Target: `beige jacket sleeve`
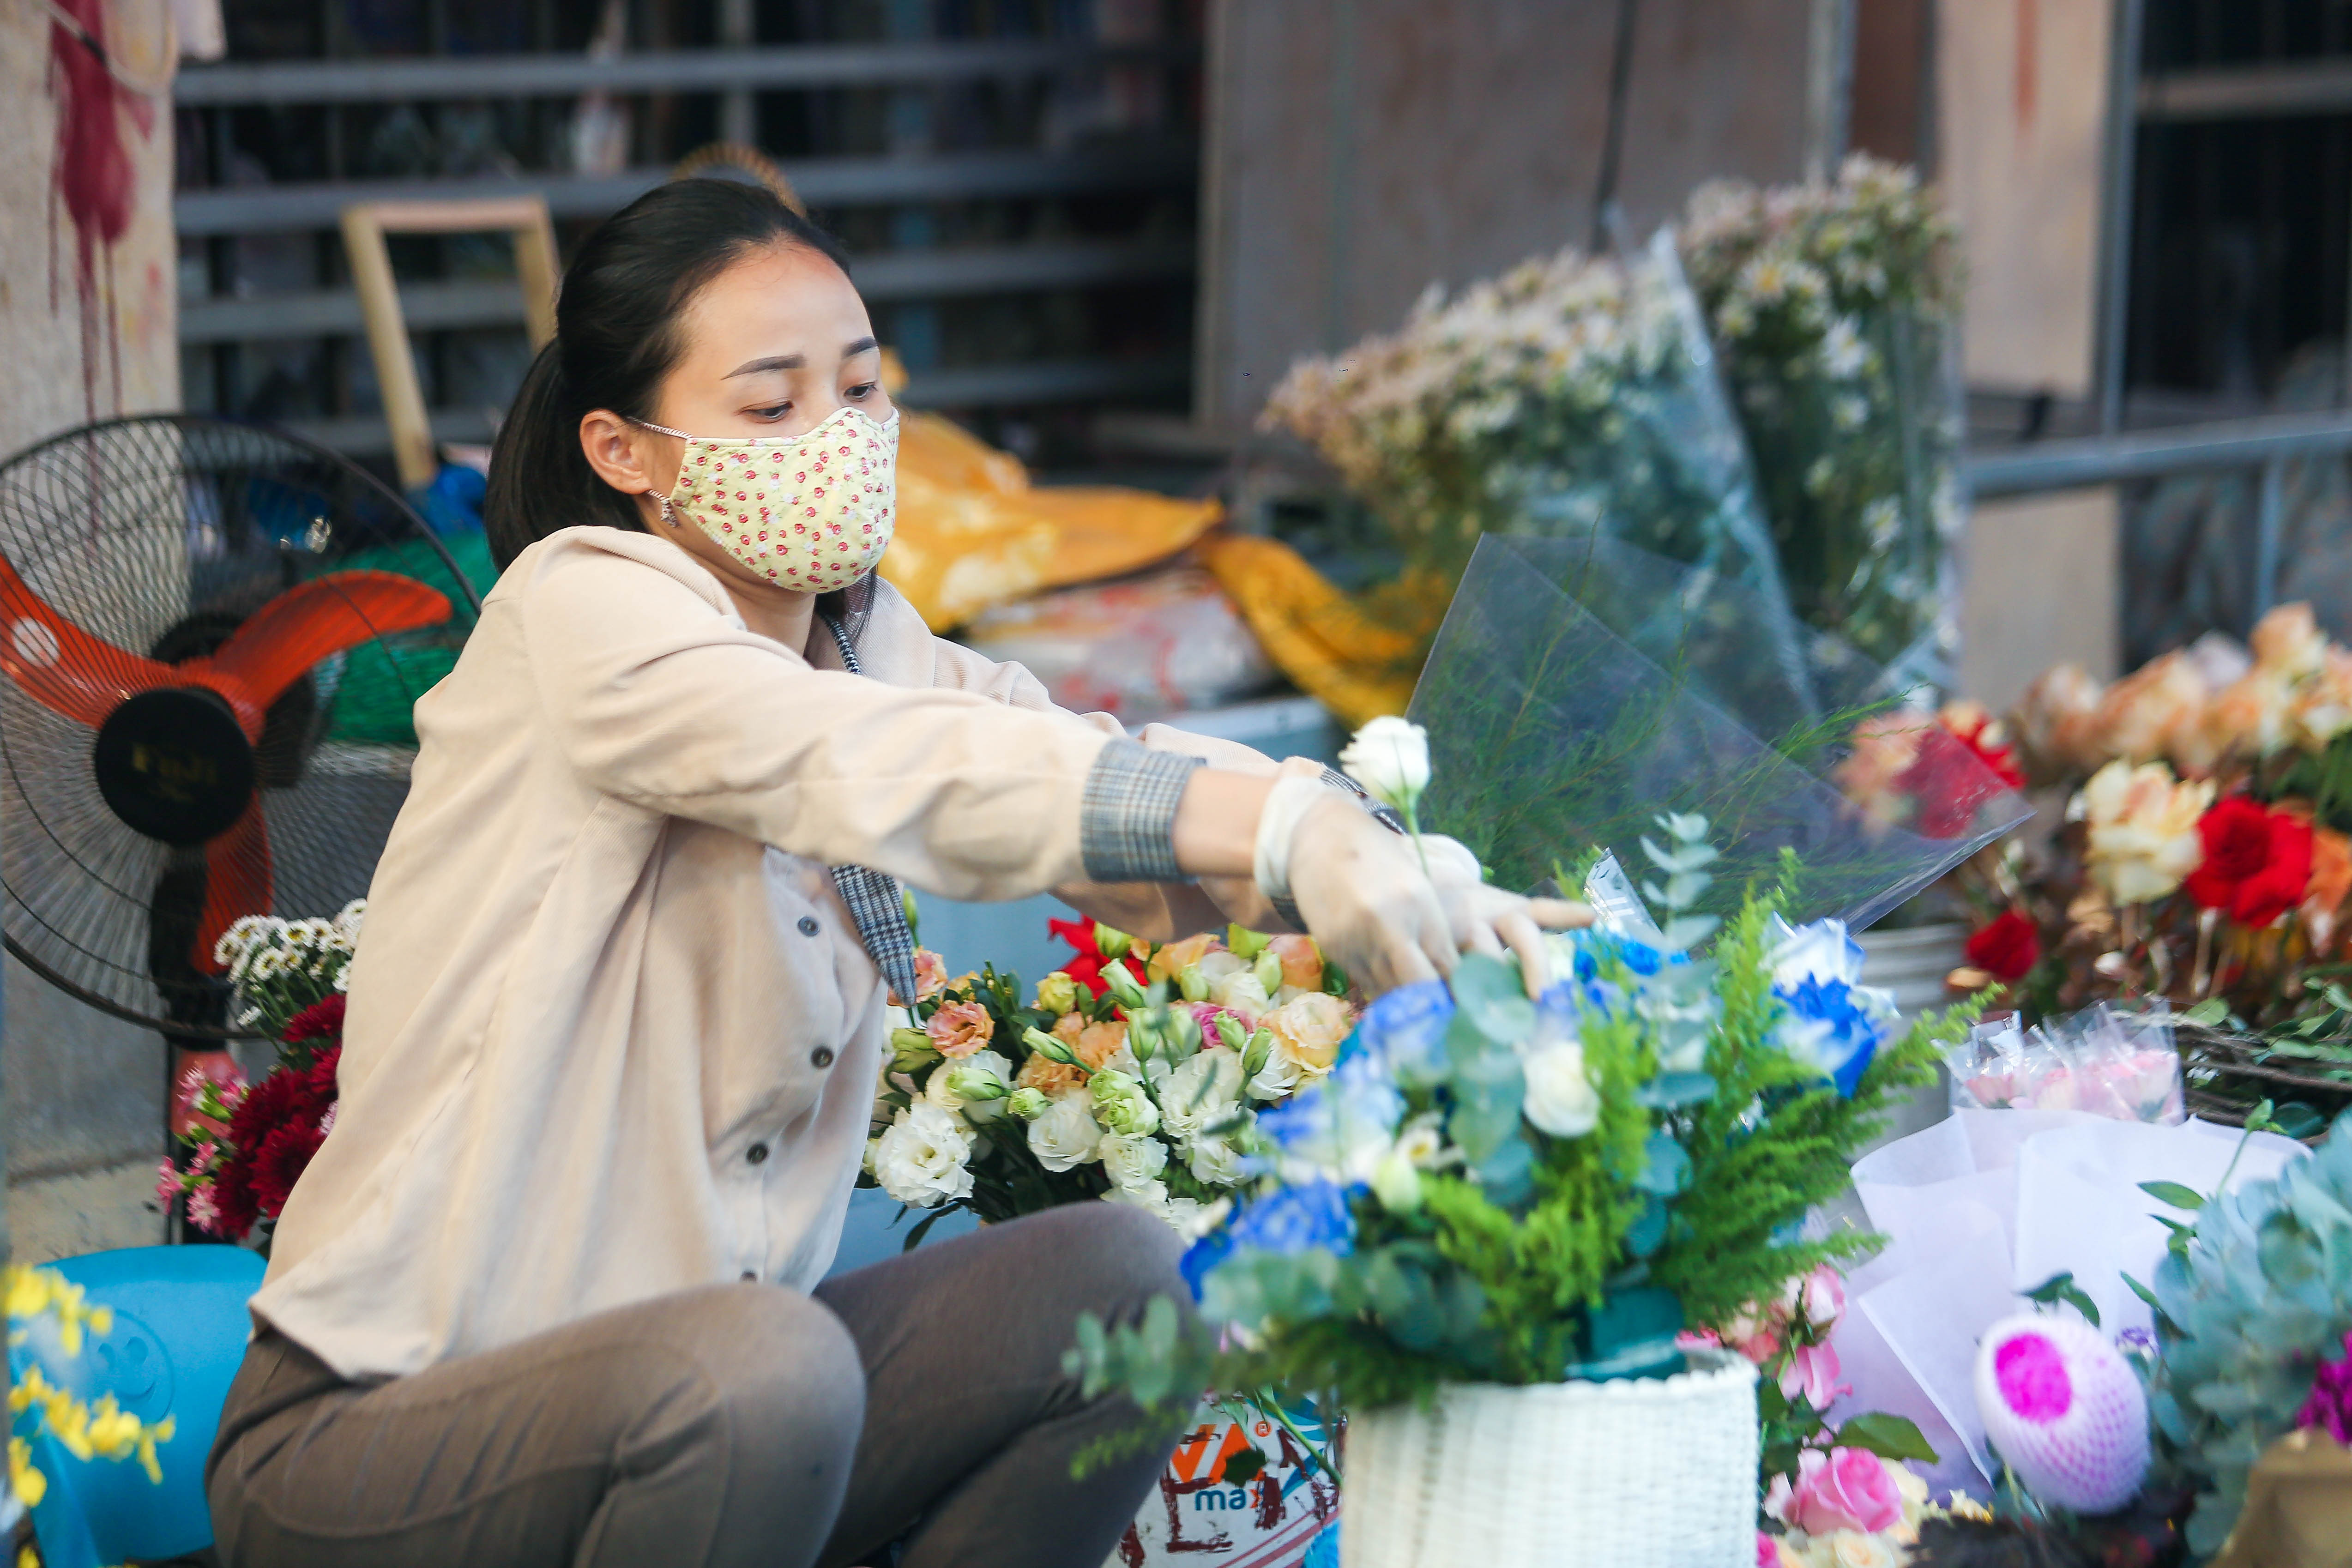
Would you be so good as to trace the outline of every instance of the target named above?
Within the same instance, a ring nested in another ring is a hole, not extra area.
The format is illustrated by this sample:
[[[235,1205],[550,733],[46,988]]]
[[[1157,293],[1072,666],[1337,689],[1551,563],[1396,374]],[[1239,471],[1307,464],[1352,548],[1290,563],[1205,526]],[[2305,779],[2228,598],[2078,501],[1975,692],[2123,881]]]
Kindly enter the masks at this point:
[[[906,687],[814,668],[797,654],[746,630],[724,609],[717,583],[669,547],[608,529],[556,537],[517,563],[522,626],[540,710],[566,758],[593,790],[655,811],[706,822],[824,864],[862,863],[946,897],[981,900],[1016,899],[1085,879],[1079,826],[1084,784],[1108,738],[1103,731],[1046,708],[938,685]]]
[[[1053,894],[1094,919],[1157,943],[1238,922],[1252,930],[1284,931],[1289,929],[1250,878],[1203,879],[1195,883],[1102,883],[1081,880],[1053,888]],[[1042,683],[1022,665],[992,661],[960,645],[936,637],[934,680],[959,689],[984,692],[1013,707],[1060,714]],[[1201,758],[1213,768],[1268,775],[1278,766],[1275,761],[1239,742],[1191,733],[1162,724],[1150,724],[1133,737],[1152,749]],[[1116,718],[1100,712],[1073,717],[1110,735],[1127,734]]]

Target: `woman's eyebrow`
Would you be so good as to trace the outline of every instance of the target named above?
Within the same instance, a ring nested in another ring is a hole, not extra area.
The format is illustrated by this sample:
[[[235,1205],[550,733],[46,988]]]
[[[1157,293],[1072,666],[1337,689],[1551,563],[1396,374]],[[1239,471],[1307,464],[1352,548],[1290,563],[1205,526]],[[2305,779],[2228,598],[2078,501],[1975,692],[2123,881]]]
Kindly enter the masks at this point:
[[[865,353],[871,352],[878,346],[877,338],[869,335],[849,342],[843,351],[842,358],[845,362]]]
[[[760,358],[748,362],[730,372],[725,379],[772,372],[798,370],[805,367],[805,357],[798,354]]]

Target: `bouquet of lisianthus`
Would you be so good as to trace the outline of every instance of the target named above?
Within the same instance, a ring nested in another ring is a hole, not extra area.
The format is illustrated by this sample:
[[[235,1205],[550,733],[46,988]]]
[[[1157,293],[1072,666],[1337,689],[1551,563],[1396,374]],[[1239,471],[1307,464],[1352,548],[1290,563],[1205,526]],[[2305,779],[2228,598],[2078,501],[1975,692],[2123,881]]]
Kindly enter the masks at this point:
[[[1956,647],[1954,554],[1961,521],[1956,473],[1965,425],[1953,345],[1959,302],[1955,228],[1910,171],[1856,154],[1832,182],[1764,190],[1738,182],[1707,184],[1691,197],[1681,233],[1681,251],[1716,339],[1797,617],[1845,641],[1872,661],[1933,682],[1946,679]]]
[[[908,1207],[930,1212],[908,1235],[911,1247],[940,1215],[961,1207],[994,1222],[1070,1202],[1101,1200],[1139,1205],[1190,1234],[1214,1223],[1237,1182],[1259,1110],[1322,1079],[1355,1021],[1345,977],[1306,936],[1267,936],[1240,929],[1159,946],[1088,921],[1053,921],[1075,955],[1024,1000],[1018,977],[988,969],[950,980],[938,953],[918,952],[919,992],[892,1032],[877,1096],[864,1177]]]
[[[189,1224],[226,1240],[256,1238],[264,1248],[284,1203],[334,1124],[338,1094],[336,1079],[348,977],[365,910],[364,900],[354,900],[333,918],[289,921],[259,915],[240,920],[222,937],[216,954],[236,986],[240,1024],[266,1027],[276,1043],[277,1063],[257,1082],[191,1069],[176,1086],[186,1158],[162,1162],[156,1191],[165,1205],[184,1199]]]

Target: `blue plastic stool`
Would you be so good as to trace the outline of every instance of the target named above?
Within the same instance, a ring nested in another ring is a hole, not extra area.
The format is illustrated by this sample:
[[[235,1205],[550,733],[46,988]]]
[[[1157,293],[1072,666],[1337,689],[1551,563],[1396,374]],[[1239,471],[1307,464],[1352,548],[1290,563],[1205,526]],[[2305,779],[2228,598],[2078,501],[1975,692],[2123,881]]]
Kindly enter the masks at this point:
[[[163,1480],[157,1486],[136,1460],[76,1460],[46,1434],[31,1438],[32,1460],[48,1482],[45,1497],[31,1514],[47,1568],[94,1568],[135,1559],[171,1558],[207,1548],[213,1538],[202,1473],[227,1390],[245,1352],[249,1324],[245,1305],[262,1281],[265,1260],[242,1247],[207,1245],[115,1250],[65,1259],[48,1266],[85,1289],[88,1302],[114,1310],[108,1335],[85,1334],[79,1356],[64,1354],[54,1319],[43,1317],[8,1353],[12,1374],[37,1364],[48,1383],[89,1403],[111,1392],[121,1408],[149,1422],[175,1417],[175,1436],[156,1449]],[[15,1422],[18,1434],[29,1433],[40,1417],[29,1410]]]

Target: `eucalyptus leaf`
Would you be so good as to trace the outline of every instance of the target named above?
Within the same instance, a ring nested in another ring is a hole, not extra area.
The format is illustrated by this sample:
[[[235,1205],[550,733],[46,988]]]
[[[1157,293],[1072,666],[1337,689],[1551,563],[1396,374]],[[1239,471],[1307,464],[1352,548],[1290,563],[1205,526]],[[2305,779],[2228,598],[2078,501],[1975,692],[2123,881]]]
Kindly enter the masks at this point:
[[[1715,1095],[1717,1081],[1705,1072],[1664,1072],[1634,1091],[1633,1098],[1637,1103],[1653,1110],[1671,1110],[1708,1100]]]
[[[1644,1144],[1645,1165],[1633,1184],[1642,1190],[1662,1197],[1670,1197],[1681,1192],[1688,1181],[1691,1170],[1691,1159],[1671,1135],[1661,1131],[1653,1131]]]
[[[2181,1184],[2164,1180],[2156,1180],[2139,1184],[2140,1190],[2173,1207],[2192,1212],[2201,1208],[2206,1201],[2204,1195]]]
[[[1461,1017],[1466,1018],[1488,1040],[1510,1045],[1525,1038],[1534,1028],[1535,1012],[1517,966],[1482,953],[1464,955],[1449,981]]]

